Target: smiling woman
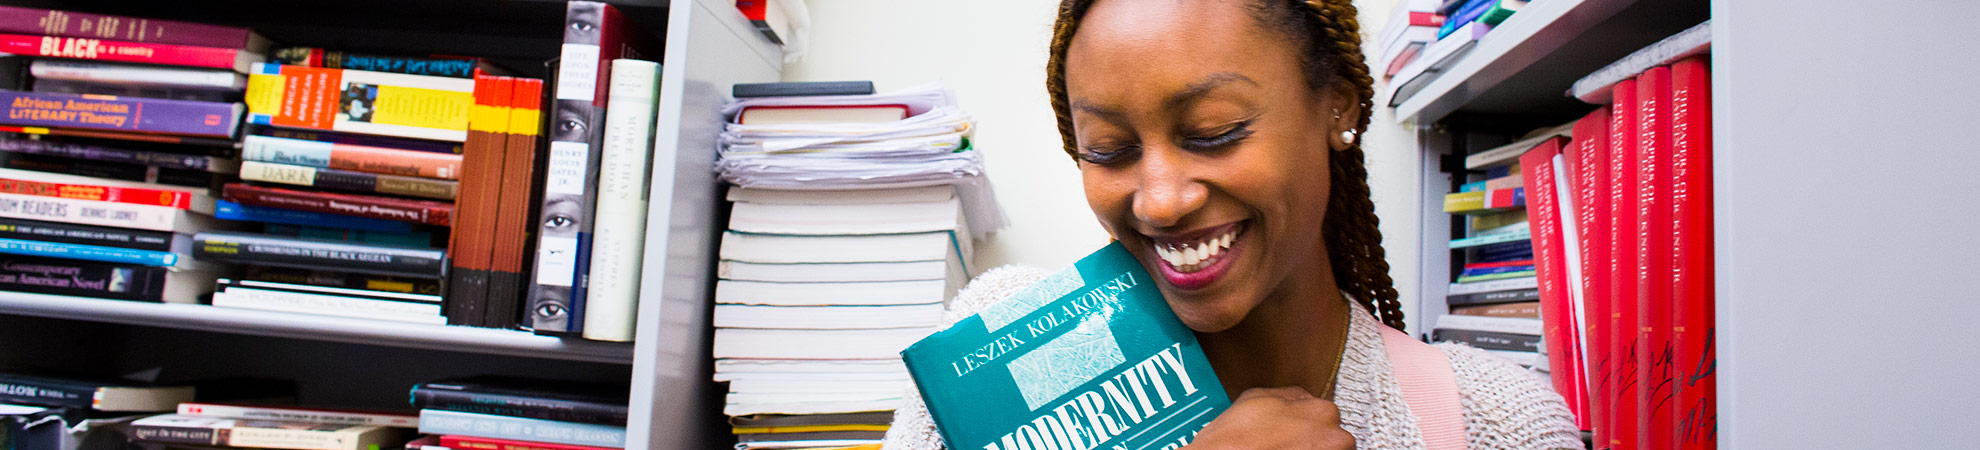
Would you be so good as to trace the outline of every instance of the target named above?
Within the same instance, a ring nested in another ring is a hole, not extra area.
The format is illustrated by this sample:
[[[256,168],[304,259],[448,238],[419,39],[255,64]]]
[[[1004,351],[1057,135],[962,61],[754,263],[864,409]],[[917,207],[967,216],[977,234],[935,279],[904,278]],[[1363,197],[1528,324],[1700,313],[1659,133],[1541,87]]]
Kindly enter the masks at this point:
[[[1561,397],[1512,365],[1459,345],[1432,347],[1402,335],[1402,316],[1385,262],[1359,141],[1371,114],[1372,83],[1362,56],[1354,7],[1345,0],[1068,0],[1061,3],[1047,66],[1047,86],[1065,148],[1078,165],[1088,205],[1104,229],[1154,275],[1165,300],[1197,336],[1226,391],[1237,395],[1231,408],[1202,431],[1192,448],[1582,448]],[[967,309],[996,300],[973,294],[1000,291],[984,285],[1028,283],[1037,276],[1006,271],[974,281],[952,308]],[[918,408],[911,402],[891,435],[896,447],[932,448]]]

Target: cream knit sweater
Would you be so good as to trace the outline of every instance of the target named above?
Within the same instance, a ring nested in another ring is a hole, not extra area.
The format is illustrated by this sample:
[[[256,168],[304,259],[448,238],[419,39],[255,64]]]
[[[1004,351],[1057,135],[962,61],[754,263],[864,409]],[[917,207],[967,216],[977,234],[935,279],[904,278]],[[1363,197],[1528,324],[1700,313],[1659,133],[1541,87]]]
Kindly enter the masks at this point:
[[[1583,449],[1582,443],[1560,395],[1516,365],[1492,357],[1478,349],[1456,344],[1441,344],[1436,346],[1448,356],[1459,388],[1469,449]],[[1379,327],[1384,326],[1356,305],[1335,391],[1343,428],[1354,436],[1360,449],[1425,449],[1413,416],[1404,401],[1386,355]],[[1046,276],[1049,272],[1030,267],[1008,266],[987,271],[960,292],[945,314],[944,324],[952,324]],[[945,447],[918,393],[911,388],[888,433],[883,450],[940,450]]]

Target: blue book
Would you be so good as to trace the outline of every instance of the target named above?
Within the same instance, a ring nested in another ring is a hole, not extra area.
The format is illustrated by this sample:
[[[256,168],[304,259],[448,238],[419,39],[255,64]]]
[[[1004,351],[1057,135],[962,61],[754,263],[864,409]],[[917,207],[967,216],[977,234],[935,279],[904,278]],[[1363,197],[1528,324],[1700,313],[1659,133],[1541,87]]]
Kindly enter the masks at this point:
[[[1474,277],[1506,273],[1527,272],[1531,272],[1535,271],[1535,266],[1529,265],[1523,265],[1519,266],[1508,266],[1465,269],[1461,272],[1460,277]]]
[[[173,266],[179,261],[178,253],[88,245],[0,238],[0,253],[55,258],[167,267]]]
[[[418,431],[423,434],[466,436],[597,447],[624,448],[626,444],[626,427],[557,421],[432,409],[421,410]]]
[[[1515,242],[1530,242],[1531,236],[1530,230],[1520,230],[1512,232],[1495,234],[1452,240],[1448,246],[1452,249],[1456,249],[1482,246],[1492,244]]]
[[[1496,4],[1498,0],[1469,0],[1454,13],[1449,15],[1439,30],[1437,37],[1441,39],[1453,33],[1459,28],[1480,18]]]
[[[259,222],[308,226],[338,228],[408,234],[414,230],[410,223],[315,212],[251,206],[222,200],[216,202],[215,218],[226,220]]]
[[[1192,332],[1176,318],[1149,276],[1127,250],[1115,243],[958,323],[907,348],[901,355],[949,448],[975,450],[1161,448],[1181,447],[1231,403]]]

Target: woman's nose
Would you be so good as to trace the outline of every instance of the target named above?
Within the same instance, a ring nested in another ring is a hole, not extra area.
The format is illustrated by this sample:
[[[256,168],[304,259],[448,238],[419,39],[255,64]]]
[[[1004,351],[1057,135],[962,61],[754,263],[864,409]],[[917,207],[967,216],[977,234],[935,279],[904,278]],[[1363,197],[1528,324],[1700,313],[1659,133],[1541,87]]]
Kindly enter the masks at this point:
[[[1172,227],[1181,223],[1185,217],[1203,207],[1207,197],[1207,188],[1195,175],[1188,157],[1178,149],[1151,146],[1145,148],[1138,165],[1139,185],[1134,193],[1133,209],[1137,219],[1150,226],[1161,228]]]

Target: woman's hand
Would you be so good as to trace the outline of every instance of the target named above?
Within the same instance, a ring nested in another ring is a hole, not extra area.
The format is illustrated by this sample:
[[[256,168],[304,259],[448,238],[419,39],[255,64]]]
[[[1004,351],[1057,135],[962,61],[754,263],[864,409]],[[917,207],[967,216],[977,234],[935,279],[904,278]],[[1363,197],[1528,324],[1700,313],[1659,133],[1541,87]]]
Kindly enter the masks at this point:
[[[1355,448],[1355,438],[1340,426],[1340,416],[1335,404],[1312,395],[1303,389],[1292,387],[1256,388],[1245,390],[1223,414],[1206,426],[1186,450],[1282,449],[1350,450]]]

